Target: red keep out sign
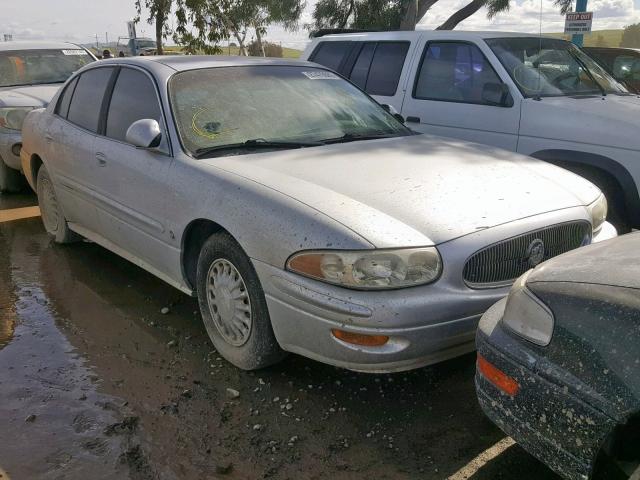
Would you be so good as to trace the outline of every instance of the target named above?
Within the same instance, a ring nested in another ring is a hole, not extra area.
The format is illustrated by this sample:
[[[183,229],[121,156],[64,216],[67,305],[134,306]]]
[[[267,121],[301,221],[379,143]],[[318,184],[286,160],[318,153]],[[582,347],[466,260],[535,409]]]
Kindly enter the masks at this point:
[[[592,31],[593,12],[574,12],[566,14],[565,29],[565,33],[569,34],[582,33],[587,33]]]

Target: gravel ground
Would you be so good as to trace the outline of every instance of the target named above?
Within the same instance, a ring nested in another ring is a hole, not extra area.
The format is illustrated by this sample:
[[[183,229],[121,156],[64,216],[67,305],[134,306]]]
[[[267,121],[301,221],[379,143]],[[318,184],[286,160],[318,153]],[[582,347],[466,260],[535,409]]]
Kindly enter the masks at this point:
[[[38,218],[0,222],[0,479],[209,479],[213,478],[336,479],[553,479],[558,478],[484,418],[474,397],[474,355],[406,373],[375,375],[353,373],[291,355],[282,364],[259,372],[245,373],[227,364],[210,345],[197,311],[197,302],[94,244],[84,243],[62,247],[50,243]],[[32,196],[0,197],[0,210],[29,206],[36,202]]]

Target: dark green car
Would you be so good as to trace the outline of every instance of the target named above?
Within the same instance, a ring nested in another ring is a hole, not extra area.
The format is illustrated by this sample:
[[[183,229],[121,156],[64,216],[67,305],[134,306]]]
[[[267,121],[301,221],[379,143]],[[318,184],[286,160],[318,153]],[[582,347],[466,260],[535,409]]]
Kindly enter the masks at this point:
[[[512,288],[508,298],[498,303],[483,316],[477,334],[478,359],[476,377],[476,389],[482,409],[493,422],[531,453],[566,479],[640,479],[640,259],[640,233],[634,233],[563,255],[542,264],[519,279]]]

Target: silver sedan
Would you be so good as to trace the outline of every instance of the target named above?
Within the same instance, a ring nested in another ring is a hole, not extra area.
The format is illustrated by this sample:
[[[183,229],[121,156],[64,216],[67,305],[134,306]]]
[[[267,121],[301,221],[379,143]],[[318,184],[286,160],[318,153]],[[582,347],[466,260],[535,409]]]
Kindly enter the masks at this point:
[[[256,369],[275,363],[289,351],[350,369],[374,372],[404,370],[436,362],[473,350],[478,317],[491,305],[507,294],[509,285],[526,270],[555,255],[617,234],[606,220],[606,200],[596,187],[579,177],[551,165],[486,146],[415,134],[349,82],[316,64],[302,62],[186,56],[110,60],[89,66],[74,75],[46,109],[31,112],[25,120],[22,165],[32,187],[37,191],[45,228],[60,244],[85,237],[113,251],[198,299],[206,328],[216,349],[228,360],[242,369]]]

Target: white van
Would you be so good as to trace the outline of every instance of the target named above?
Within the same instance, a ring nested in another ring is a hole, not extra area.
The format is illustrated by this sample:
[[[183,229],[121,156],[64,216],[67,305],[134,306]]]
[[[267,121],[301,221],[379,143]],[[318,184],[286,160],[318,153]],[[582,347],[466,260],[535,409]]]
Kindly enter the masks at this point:
[[[349,79],[381,103],[397,110],[414,130],[488,144],[529,155],[561,166],[580,174],[599,186],[609,198],[611,220],[621,232],[640,227],[640,97],[631,94],[588,56],[568,41],[515,33],[443,31],[417,31],[413,32],[345,33],[316,37],[303,54],[302,59],[313,61],[331,68]]]

